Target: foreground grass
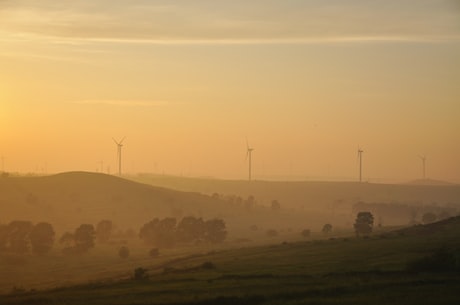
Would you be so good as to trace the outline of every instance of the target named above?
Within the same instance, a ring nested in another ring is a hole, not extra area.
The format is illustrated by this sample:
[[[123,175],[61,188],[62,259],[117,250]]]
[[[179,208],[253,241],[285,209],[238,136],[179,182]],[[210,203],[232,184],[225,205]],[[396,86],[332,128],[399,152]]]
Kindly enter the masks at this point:
[[[36,292],[17,292],[0,297],[0,304],[167,304],[350,304],[460,304],[460,276],[458,272],[407,272],[407,263],[429,255],[441,247],[447,247],[457,254],[460,247],[460,226],[455,222],[443,227],[439,226],[434,230],[407,230],[381,235],[366,239],[346,238],[281,244],[269,246],[236,249],[178,258],[160,265],[146,266],[150,275],[149,280],[137,280],[129,279],[100,282]]]

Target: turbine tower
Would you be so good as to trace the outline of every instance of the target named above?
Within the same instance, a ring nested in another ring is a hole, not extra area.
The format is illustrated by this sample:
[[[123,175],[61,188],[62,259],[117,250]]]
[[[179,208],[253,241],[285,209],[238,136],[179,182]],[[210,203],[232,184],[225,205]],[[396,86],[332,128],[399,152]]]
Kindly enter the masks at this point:
[[[358,151],[359,167],[359,182],[362,182],[362,153],[365,152],[358,147]]]
[[[124,136],[120,142],[116,141],[113,137],[113,140],[117,146],[117,151],[118,165],[119,169],[118,171],[118,175],[121,176],[122,170],[121,172],[122,166],[122,152],[123,142],[125,138]]]
[[[423,169],[423,180],[427,179],[426,178],[426,156],[424,155],[419,155],[420,160],[421,158]]]
[[[249,174],[248,178],[250,182],[252,179],[252,152],[254,149],[249,146],[248,141],[247,142],[247,150],[246,159],[249,159]]]

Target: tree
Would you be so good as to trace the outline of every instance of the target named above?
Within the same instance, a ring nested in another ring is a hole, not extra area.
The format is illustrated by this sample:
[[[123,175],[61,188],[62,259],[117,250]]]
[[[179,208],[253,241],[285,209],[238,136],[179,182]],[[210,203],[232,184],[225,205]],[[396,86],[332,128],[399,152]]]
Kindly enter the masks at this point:
[[[437,220],[437,216],[433,213],[432,212],[428,212],[424,214],[423,214],[422,218],[422,222],[425,224],[432,223],[436,221]]]
[[[97,224],[96,231],[96,235],[98,242],[103,243],[104,243],[108,242],[111,236],[113,227],[112,221],[108,220],[102,220]]]
[[[32,251],[37,254],[44,254],[48,253],[51,249],[54,243],[55,233],[51,224],[44,222],[42,222],[35,225],[32,229],[30,233],[30,240],[32,247]]]
[[[7,249],[8,239],[8,226],[6,225],[0,224],[0,252],[4,251]]]
[[[275,211],[280,210],[281,206],[279,202],[277,201],[279,200],[272,200],[271,205],[271,209]]]
[[[227,235],[226,227],[225,222],[221,219],[216,219],[218,218],[210,220],[209,220],[205,222],[205,228],[204,239],[209,242],[214,243],[218,243],[222,242],[226,239]]]
[[[311,233],[312,232],[308,229],[304,229],[303,231],[302,229],[301,235],[306,238],[306,237],[310,237]]]
[[[148,244],[153,245],[159,247],[173,247],[175,243],[176,219],[174,218],[166,218],[161,220],[156,218],[148,223],[144,224],[140,231],[139,236],[142,239]]]
[[[325,234],[329,234],[332,230],[332,225],[330,224],[325,224],[322,229],[322,232]]]
[[[196,218],[192,216],[189,216],[182,219],[177,226],[176,233],[176,239],[180,242],[194,242],[200,240],[204,238],[205,229],[205,223],[202,218]]]
[[[356,220],[354,226],[355,231],[357,236],[361,235],[367,235],[371,233],[373,228],[374,220],[372,213],[368,212],[358,212]]]
[[[8,232],[9,250],[13,252],[20,253],[27,253],[29,249],[29,235],[33,227],[31,221],[12,221],[8,226]]]
[[[94,226],[91,224],[83,224],[78,228],[77,228],[74,234],[75,246],[77,252],[85,252],[94,247],[95,231]]]

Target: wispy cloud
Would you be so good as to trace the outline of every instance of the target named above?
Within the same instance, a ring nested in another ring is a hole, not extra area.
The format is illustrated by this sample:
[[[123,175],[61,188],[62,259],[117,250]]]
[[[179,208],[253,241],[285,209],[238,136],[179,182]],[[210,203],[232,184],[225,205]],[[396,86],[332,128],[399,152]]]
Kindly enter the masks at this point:
[[[87,105],[104,105],[115,106],[132,107],[136,106],[151,107],[155,107],[166,106],[170,104],[168,101],[149,101],[127,100],[102,100],[97,99],[93,100],[89,100],[71,101],[70,103],[74,104]]]
[[[405,42],[409,41],[434,42],[457,41],[460,36],[459,12],[443,1],[409,0],[400,2],[357,0],[344,1],[332,0],[317,1],[275,0],[234,1],[210,0],[183,1],[179,0],[139,0],[125,1],[119,0],[81,1],[17,0],[17,1],[0,1],[0,28],[11,33],[17,34],[16,39],[38,39],[42,38],[59,43],[133,43],[156,44],[254,44],[277,43],[330,43],[353,42]]]

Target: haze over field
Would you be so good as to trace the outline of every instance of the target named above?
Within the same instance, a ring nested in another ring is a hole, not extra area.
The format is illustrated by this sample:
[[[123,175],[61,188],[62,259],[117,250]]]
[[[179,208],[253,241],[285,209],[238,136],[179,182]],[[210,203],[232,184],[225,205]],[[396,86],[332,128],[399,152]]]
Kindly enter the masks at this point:
[[[247,178],[246,137],[253,148],[253,178],[258,179],[309,179],[356,180],[358,175],[356,153],[359,145],[363,150],[363,178],[372,181],[408,181],[422,177],[420,154],[427,156],[427,177],[455,182],[460,182],[460,56],[460,4],[456,0],[360,1],[210,1],[141,1],[56,1],[2,0],[0,4],[0,149],[3,170],[11,172],[61,172],[75,170],[117,172],[116,149],[112,139],[126,137],[123,153],[123,173],[149,172],[242,179]]]

